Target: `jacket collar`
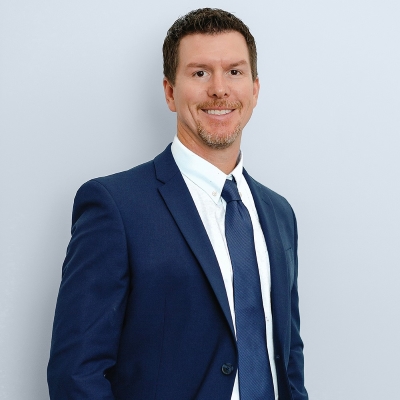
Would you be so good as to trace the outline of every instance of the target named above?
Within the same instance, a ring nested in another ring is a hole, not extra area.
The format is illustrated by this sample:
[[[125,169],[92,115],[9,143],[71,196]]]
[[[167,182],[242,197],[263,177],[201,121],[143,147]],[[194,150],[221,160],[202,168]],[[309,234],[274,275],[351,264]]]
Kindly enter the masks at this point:
[[[286,256],[274,208],[274,204],[267,192],[267,189],[263,187],[257,182],[244,170],[243,173],[252,193],[259,219],[266,241],[270,265],[271,281],[271,302],[273,319],[274,335],[274,344],[275,348],[283,349],[287,334],[290,332],[290,296],[289,273],[286,261]]]
[[[175,162],[169,145],[164,152],[163,152],[154,159],[155,170],[157,179],[164,184],[158,189],[175,221],[202,268],[215,294],[231,330],[234,335],[233,324],[226,292],[220,268],[211,244],[196,207],[180,171]]]

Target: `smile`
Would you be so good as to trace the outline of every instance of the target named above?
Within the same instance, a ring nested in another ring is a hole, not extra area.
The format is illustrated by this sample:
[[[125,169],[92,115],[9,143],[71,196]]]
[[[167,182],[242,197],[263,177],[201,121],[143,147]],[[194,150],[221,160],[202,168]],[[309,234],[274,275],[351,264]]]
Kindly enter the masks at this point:
[[[217,115],[224,115],[232,112],[233,110],[231,109],[227,110],[229,109],[223,110],[216,109],[214,110],[202,110],[204,111],[208,114]]]

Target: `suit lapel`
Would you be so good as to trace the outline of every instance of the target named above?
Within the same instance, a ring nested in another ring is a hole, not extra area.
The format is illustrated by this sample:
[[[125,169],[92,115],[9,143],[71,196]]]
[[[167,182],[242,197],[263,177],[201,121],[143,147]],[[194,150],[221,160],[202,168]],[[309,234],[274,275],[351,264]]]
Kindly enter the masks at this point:
[[[244,169],[243,173],[250,188],[256,207],[261,226],[265,237],[268,253],[270,265],[271,283],[271,301],[273,318],[274,336],[275,348],[278,343],[282,346],[277,347],[283,349],[282,345],[290,328],[289,321],[290,301],[288,269],[286,261],[285,250],[281,238],[274,208],[271,200],[264,190],[260,188],[258,183],[251,178]]]
[[[201,266],[215,294],[233,334],[234,334],[233,324],[228,301],[224,284],[219,265],[211,244],[196,207],[184,180],[174,160],[169,146],[166,150],[154,159],[154,163],[156,172],[157,179],[165,184],[159,187],[159,191],[181,232]]]

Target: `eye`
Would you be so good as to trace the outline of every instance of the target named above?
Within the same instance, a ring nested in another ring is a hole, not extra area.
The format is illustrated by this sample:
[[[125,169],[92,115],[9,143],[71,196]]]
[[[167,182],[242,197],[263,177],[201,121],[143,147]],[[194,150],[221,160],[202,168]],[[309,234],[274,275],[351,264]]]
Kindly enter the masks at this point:
[[[240,71],[234,69],[230,71],[231,75],[235,76],[240,75]]]
[[[206,71],[200,70],[202,71],[197,71],[195,74],[195,76],[200,77],[204,77],[206,73],[204,72]]]

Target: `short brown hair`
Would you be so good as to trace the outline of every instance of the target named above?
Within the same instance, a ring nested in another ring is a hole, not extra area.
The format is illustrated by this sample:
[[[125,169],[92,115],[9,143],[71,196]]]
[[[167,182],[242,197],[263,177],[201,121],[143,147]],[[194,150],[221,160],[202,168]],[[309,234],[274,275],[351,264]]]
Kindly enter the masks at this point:
[[[255,41],[247,26],[238,18],[229,12],[220,9],[206,8],[202,8],[190,12],[184,16],[177,19],[168,31],[163,46],[163,65],[164,75],[171,85],[175,84],[176,73],[178,64],[178,55],[179,45],[182,38],[188,35],[197,33],[214,35],[215,34],[236,31],[242,34],[246,42],[248,48],[253,81],[257,78],[257,54]]]

